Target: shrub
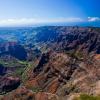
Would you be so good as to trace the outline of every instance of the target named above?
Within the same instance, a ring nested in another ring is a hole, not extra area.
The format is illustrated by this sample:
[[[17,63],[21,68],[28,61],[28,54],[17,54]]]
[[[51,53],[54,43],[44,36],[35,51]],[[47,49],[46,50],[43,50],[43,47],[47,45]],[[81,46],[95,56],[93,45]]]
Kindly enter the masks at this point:
[[[77,97],[73,99],[75,100],[100,100],[100,96],[94,96],[85,94],[81,94],[80,97]]]

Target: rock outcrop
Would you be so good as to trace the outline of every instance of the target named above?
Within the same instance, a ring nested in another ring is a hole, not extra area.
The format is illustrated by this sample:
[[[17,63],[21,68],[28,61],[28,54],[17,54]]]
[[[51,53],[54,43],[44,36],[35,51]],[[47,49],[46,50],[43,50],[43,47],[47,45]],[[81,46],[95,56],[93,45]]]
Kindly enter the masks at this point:
[[[11,77],[0,77],[0,93],[2,94],[8,92],[17,88],[20,84],[20,79],[19,78]]]
[[[29,90],[24,87],[20,87],[22,88],[19,88],[8,95],[6,95],[6,96],[1,98],[0,100],[59,100],[57,96],[57,95],[52,94],[44,92],[41,92],[35,93],[30,90]]]
[[[20,81],[18,78],[6,77],[1,77],[0,82],[0,91],[6,92],[11,90],[16,89],[1,99],[2,100],[12,100],[16,99],[21,100],[73,100],[74,97],[77,96],[79,97],[81,93],[91,95],[100,95],[100,30],[99,28],[81,27],[72,27],[60,26],[56,27],[56,26],[52,27],[48,26],[49,27],[41,27],[37,28],[38,30],[37,34],[30,41],[30,42],[34,40],[35,45],[34,46],[34,47],[39,49],[38,53],[37,50],[33,53],[34,49],[30,47],[27,49],[29,53],[29,65],[23,70],[24,74],[22,72],[21,74],[24,79],[24,75],[25,76],[25,80],[23,82],[22,86],[18,88]],[[15,49],[14,49],[13,45],[9,50],[17,50],[19,47],[15,45]],[[3,67],[1,68],[4,75],[6,70],[7,69],[3,69]],[[14,52],[12,51],[11,54],[18,55]],[[37,51],[38,55],[31,55],[35,53],[36,53]],[[34,61],[32,61],[32,56],[34,56]],[[16,58],[18,57],[17,55]]]
[[[94,91],[95,86],[96,84],[94,83],[99,81],[100,74],[100,62],[96,62],[98,61],[94,59],[90,60],[89,60],[90,58],[85,59],[81,61],[74,58],[66,54],[62,53],[51,52],[46,54],[48,56],[44,56],[44,54],[43,55],[41,58],[40,61],[36,67],[33,71],[33,77],[30,78],[29,81],[26,82],[26,87],[29,88],[36,87],[40,88],[44,91],[48,92],[49,93],[57,94],[61,96],[63,95],[64,96],[69,95],[71,93],[81,93],[95,94]],[[45,64],[41,59],[46,59],[46,60]]]
[[[27,56],[27,52],[25,51],[24,47],[19,44],[16,42],[3,42],[5,43],[0,43],[0,56],[3,55],[10,55],[20,60],[26,60]]]

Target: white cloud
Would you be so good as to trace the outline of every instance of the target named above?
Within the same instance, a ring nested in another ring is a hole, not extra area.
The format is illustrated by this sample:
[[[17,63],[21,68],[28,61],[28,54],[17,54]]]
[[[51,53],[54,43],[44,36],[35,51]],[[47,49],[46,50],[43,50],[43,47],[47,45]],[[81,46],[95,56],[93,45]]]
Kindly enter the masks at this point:
[[[32,18],[26,18],[14,19],[10,18],[12,19],[1,19],[0,22],[0,26],[13,26],[17,25],[15,26],[22,25],[32,25],[40,23],[50,23],[63,22],[80,22],[84,21],[80,18],[77,18],[72,17],[68,18],[62,18],[50,19],[46,19]]]
[[[91,22],[100,21],[100,18],[98,17],[88,17],[88,21]]]
[[[48,19],[44,19],[40,18],[42,19],[36,18],[27,18],[13,19],[15,18],[7,19],[0,19],[0,26],[16,26],[29,25],[41,24],[46,23],[52,23],[63,22],[68,22],[68,23],[72,22],[70,23],[75,22],[91,22],[100,21],[100,18],[98,17],[89,17],[85,19],[84,19],[77,17],[76,17],[62,18],[64,17],[60,18]]]
[[[30,24],[28,25],[38,23],[39,21],[33,18],[22,18],[20,19],[6,19],[0,20],[0,26],[7,26],[20,25],[27,25]]]
[[[69,17],[71,18],[60,18],[47,20],[50,22],[82,22],[83,20],[84,19],[73,17]]]

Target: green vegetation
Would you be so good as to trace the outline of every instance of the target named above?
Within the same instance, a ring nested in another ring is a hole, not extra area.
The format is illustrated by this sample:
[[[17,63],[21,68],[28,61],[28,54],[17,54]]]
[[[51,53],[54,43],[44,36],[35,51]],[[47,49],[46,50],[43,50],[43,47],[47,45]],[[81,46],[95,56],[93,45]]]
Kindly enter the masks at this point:
[[[37,87],[32,87],[31,90],[36,93],[39,92],[43,91],[41,88]]]
[[[18,61],[18,63],[26,66],[28,65],[28,62],[26,61]]]
[[[18,68],[17,70],[16,68],[15,75],[21,77],[22,74],[24,70],[24,68]]]
[[[81,94],[80,97],[77,97],[73,99],[75,100],[100,100],[100,96],[94,96],[85,94]]]
[[[83,53],[81,52],[76,52],[78,53],[74,53],[76,54],[74,55],[77,59],[82,60],[83,58]]]
[[[82,52],[77,52],[77,50],[75,51],[71,50],[73,51],[65,51],[65,53],[74,58],[79,59],[77,60],[82,60],[84,56]]]
[[[13,68],[13,70],[10,70],[12,71],[6,74],[10,75],[17,76],[21,78],[23,73],[25,69],[28,65],[28,62],[26,61],[20,61],[16,59],[10,59],[12,60],[7,59],[6,61],[6,58],[2,59],[1,57],[0,60],[0,64],[4,66],[3,67],[11,68],[9,70]]]
[[[28,64],[29,63],[20,61],[17,63],[21,65],[17,68],[16,66],[16,69],[13,74],[14,76],[18,76],[18,77],[22,78],[22,74],[23,74],[26,67],[27,67]]]
[[[30,64],[28,64],[24,69],[24,70],[21,76],[23,83],[28,79],[28,74],[27,76],[28,72],[29,68],[30,70]]]
[[[22,81],[25,82],[28,78],[28,74],[30,74],[29,71],[33,70],[34,64],[30,62],[29,62],[26,67],[25,67],[21,77],[22,77]]]
[[[5,59],[1,58],[0,59],[0,64],[4,66],[5,67],[12,67],[19,66],[23,66],[23,67],[27,65],[27,62],[25,61],[20,61],[16,59],[6,60],[6,57]]]
[[[15,66],[16,62],[17,61],[5,61],[2,59],[0,59],[0,64],[6,67],[10,67]]]

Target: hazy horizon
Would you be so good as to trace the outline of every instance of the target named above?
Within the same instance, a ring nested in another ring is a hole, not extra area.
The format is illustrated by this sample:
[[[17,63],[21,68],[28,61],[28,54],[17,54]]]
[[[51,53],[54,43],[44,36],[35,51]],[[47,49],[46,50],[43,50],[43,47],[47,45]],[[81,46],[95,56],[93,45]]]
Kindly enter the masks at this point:
[[[99,10],[100,12],[100,5],[99,7],[100,1],[98,0],[2,0],[0,3],[0,27],[10,27],[23,26],[27,26],[44,25],[56,25],[58,22],[58,25],[64,25],[65,22],[65,25],[74,25],[91,26],[96,26],[100,27],[100,15]]]

